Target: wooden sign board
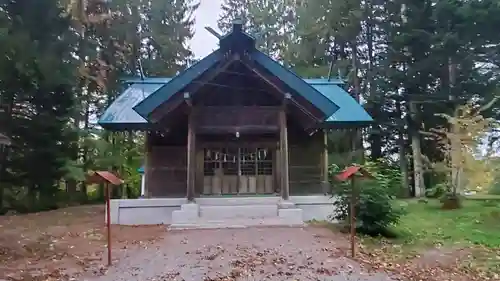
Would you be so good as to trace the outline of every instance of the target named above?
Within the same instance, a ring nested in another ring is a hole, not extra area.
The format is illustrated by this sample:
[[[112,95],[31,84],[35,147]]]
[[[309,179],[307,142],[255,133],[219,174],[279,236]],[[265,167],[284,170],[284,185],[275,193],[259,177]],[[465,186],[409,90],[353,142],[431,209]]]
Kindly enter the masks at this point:
[[[350,209],[349,213],[350,221],[351,246],[351,252],[353,259],[355,256],[355,252],[356,246],[355,248],[356,226],[356,218],[355,207],[357,199],[359,192],[356,187],[355,179],[359,178],[364,179],[374,178],[370,173],[360,166],[356,165],[348,167],[343,171],[340,174],[336,175],[336,179],[343,182],[351,179],[351,192]]]
[[[360,166],[354,165],[347,168],[335,177],[340,181],[345,181],[349,179],[351,179],[356,176],[356,178],[374,178],[370,173]]]
[[[111,251],[111,234],[110,211],[110,190],[109,185],[117,186],[122,184],[125,182],[114,174],[108,171],[95,171],[88,175],[86,181],[91,184],[105,184],[106,204],[106,214],[107,236],[108,263],[108,267],[112,264]]]

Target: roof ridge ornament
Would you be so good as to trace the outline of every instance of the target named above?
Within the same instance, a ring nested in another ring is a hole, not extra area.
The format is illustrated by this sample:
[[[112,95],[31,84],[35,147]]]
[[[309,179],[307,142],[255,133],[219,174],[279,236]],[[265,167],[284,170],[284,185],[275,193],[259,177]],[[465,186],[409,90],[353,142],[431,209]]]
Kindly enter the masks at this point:
[[[212,28],[213,27],[207,26],[204,28],[210,33],[216,37],[216,38],[221,39],[223,36]]]
[[[238,17],[235,18],[232,23],[232,32],[236,32],[235,31],[239,32],[243,31],[243,22],[242,18],[238,16]]]

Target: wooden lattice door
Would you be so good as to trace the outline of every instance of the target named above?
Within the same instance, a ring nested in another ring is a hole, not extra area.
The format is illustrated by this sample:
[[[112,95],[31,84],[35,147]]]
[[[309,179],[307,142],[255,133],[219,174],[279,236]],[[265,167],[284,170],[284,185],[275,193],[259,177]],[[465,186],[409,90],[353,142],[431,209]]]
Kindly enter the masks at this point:
[[[270,149],[266,148],[233,147],[233,148],[208,148],[204,150],[204,171],[203,194],[208,195],[241,194],[269,194],[274,193],[273,176],[274,151]]]

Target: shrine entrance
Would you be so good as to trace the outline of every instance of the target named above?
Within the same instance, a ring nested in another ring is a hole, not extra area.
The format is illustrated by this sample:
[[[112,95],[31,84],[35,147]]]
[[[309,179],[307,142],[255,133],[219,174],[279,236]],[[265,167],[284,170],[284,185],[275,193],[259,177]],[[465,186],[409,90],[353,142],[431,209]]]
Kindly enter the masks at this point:
[[[243,194],[247,195],[254,194],[272,194],[278,191],[275,189],[278,185],[274,183],[275,179],[275,168],[276,150],[269,148],[257,148],[253,147],[237,146],[238,147],[204,148],[203,175],[203,195],[232,195]]]

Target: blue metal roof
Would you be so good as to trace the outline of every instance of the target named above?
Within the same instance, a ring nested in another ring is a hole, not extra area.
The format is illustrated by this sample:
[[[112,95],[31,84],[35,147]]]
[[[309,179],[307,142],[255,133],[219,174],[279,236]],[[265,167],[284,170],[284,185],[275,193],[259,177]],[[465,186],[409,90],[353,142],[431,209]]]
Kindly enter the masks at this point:
[[[134,106],[134,110],[140,115],[146,118],[156,107],[162,104],[178,92],[187,86],[222,59],[223,55],[221,51],[216,50],[195,64],[171,79],[171,81],[164,85],[154,94],[152,94]]]
[[[172,79],[168,78],[162,78],[163,83],[159,83],[153,79],[147,79],[143,81],[139,80],[141,83],[135,83],[128,87],[105,111],[100,118],[98,122],[101,126],[110,128],[117,125],[126,125],[133,128],[136,125],[147,124],[148,122],[135,111],[133,107],[159,89]],[[151,83],[151,81],[155,81],[155,83]]]
[[[309,84],[322,85],[324,84],[329,85],[341,85],[345,84],[345,81],[337,78],[325,79],[327,78],[315,78],[313,79],[307,78],[302,79]]]
[[[253,59],[271,73],[277,77],[315,106],[323,112],[325,116],[330,116],[336,112],[339,108],[339,105],[324,96],[313,87],[293,72],[283,66],[265,54],[257,50],[251,53]]]
[[[170,78],[148,78],[144,79],[133,79],[125,80],[126,83],[131,83],[131,86],[124,91],[108,108],[100,118],[98,123],[105,128],[113,129],[118,127],[128,129],[140,128],[148,123],[145,119],[135,112],[133,108],[139,103],[153,93],[158,91],[172,79]],[[374,121],[359,103],[344,90],[339,85],[343,84],[343,81],[336,79],[326,80],[328,79],[302,79],[310,85],[324,97],[339,106],[338,110],[324,121],[328,123],[338,124],[339,123],[370,123]]]
[[[348,123],[352,122],[365,123],[369,123],[374,122],[372,118],[358,102],[342,88],[337,85],[339,85],[338,81],[329,81],[326,79],[307,79],[308,82],[317,90],[322,93],[322,95],[341,107],[325,121],[327,122],[339,122]]]

